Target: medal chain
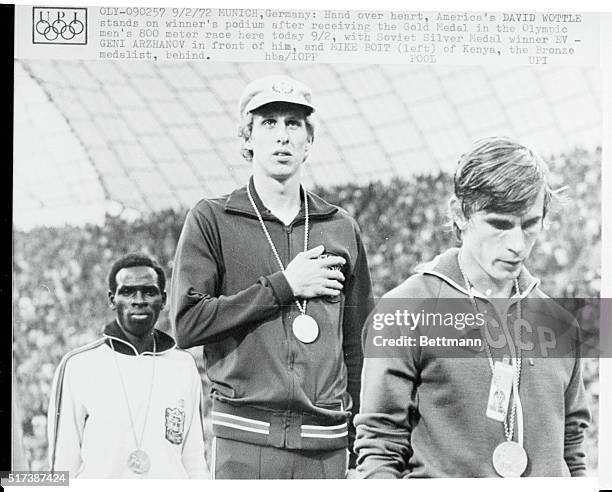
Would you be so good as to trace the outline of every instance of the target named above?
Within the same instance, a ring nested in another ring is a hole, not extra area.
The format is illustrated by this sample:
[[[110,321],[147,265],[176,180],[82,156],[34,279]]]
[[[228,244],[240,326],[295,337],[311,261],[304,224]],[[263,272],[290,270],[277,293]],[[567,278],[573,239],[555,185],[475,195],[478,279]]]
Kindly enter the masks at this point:
[[[522,361],[521,357],[514,357],[513,371],[514,375],[513,380],[513,390],[515,394],[509,417],[509,423],[507,418],[503,421],[504,429],[504,433],[507,441],[512,441],[513,437],[517,406],[516,401],[516,395],[518,392],[520,381]],[[474,312],[478,314],[480,313],[474,296],[472,292],[473,287],[463,269],[461,263],[459,256],[458,258],[458,265],[462,275]],[[494,364],[492,354],[485,334],[484,341],[484,345],[492,375],[494,372]],[[520,299],[521,294],[517,278],[515,277],[514,282],[515,290]],[[519,298],[517,309],[517,313],[519,320],[521,317],[521,302]],[[484,329],[488,331],[488,325],[484,317]],[[513,343],[512,339],[507,341],[509,344]]]
[[[113,341],[111,339],[110,341],[113,353],[115,363],[119,376],[128,412],[132,433],[138,450],[141,450],[141,446],[146,428],[150,406],[155,375],[156,340],[153,334],[153,358],[151,382],[146,408],[144,422],[139,440],[137,436],[135,424],[130,405],[125,383],[121,372],[114,347]]]
[[[246,190],[250,202],[257,216],[262,229],[275,257],[280,267],[281,271],[285,270],[277,250],[274,244],[261,215],[251,194],[249,185],[247,184]],[[303,188],[305,219],[304,246],[304,252],[308,251],[309,220],[309,213],[307,192]],[[307,301],[305,298],[302,305],[296,298],[295,300],[296,304],[301,314],[305,316],[306,312]]]

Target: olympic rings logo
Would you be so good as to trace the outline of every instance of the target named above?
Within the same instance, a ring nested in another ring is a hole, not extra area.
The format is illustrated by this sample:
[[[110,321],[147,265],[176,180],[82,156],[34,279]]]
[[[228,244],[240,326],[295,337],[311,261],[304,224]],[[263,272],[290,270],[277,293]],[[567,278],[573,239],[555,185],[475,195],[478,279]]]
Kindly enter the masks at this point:
[[[56,41],[60,43],[72,41],[86,30],[86,24],[78,18],[77,12],[57,11],[56,15],[51,11],[47,10],[46,12],[40,11],[38,18],[33,19],[35,33],[42,37],[48,42],[52,42]],[[43,18],[43,13],[48,14]]]

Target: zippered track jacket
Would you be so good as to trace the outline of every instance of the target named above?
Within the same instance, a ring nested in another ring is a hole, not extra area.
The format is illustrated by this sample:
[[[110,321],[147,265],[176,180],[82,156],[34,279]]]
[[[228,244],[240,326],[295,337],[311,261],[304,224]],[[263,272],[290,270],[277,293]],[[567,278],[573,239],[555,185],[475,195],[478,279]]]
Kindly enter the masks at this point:
[[[49,462],[51,470],[68,470],[73,478],[153,478],[160,479],[209,478],[204,456],[202,416],[202,390],[201,381],[192,355],[177,348],[172,338],[163,332],[155,331],[156,349],[139,353],[124,337],[116,321],[106,326],[103,338],[72,351],[63,358],[56,371],[52,387],[48,416]],[[138,476],[127,467],[128,456],[137,448],[136,440],[142,437],[141,448],[150,458],[150,472]],[[125,398],[117,365],[120,369],[129,402]],[[135,429],[131,428],[130,411]]]
[[[323,243],[327,254],[342,256],[347,261],[342,270],[346,278],[341,294],[333,298],[322,297],[308,300],[307,311],[319,324],[319,338],[311,344],[301,343],[292,333],[292,322],[299,313],[292,291],[276,260],[246,193],[246,186],[224,198],[202,200],[188,213],[177,248],[171,290],[171,312],[179,345],[184,348],[203,345],[207,373],[212,383],[213,410],[212,414],[214,435],[241,441],[289,449],[335,449],[346,447],[352,434],[351,413],[359,410],[360,375],[362,366],[361,335],[363,324],[373,305],[368,265],[357,224],[342,210],[309,193],[309,249]],[[253,196],[285,267],[303,249],[304,231],[303,209],[290,225],[285,225],[268,211],[254,191]]]
[[[441,349],[418,345],[401,347],[401,354],[385,357],[366,357],[362,379],[361,413],[355,417],[357,432],[355,447],[358,457],[358,473],[362,478],[496,477],[491,458],[495,448],[506,440],[502,423],[486,416],[491,377],[488,358],[483,355],[458,358],[440,356]],[[591,419],[586,402],[579,355],[579,328],[573,317],[539,290],[537,281],[524,268],[518,279],[521,295],[509,299],[508,320],[516,316],[519,300],[525,310],[538,310],[539,319],[553,320],[551,332],[559,342],[565,340],[569,352],[556,357],[523,358],[519,390],[524,422],[524,447],[528,456],[528,466],[523,476],[579,476],[585,474],[584,431]],[[417,305],[419,299],[465,301],[463,312],[474,313],[457,261],[458,249],[450,249],[383,297],[373,314],[388,312],[388,306]],[[476,293],[476,301],[482,312],[495,312],[490,299]],[[492,349],[494,360],[500,360],[507,352],[507,347]],[[428,332],[426,328],[416,328],[417,337]],[[528,320],[533,312],[523,313]],[[522,334],[537,336],[536,331]],[[373,339],[367,336],[363,339],[368,343]]]

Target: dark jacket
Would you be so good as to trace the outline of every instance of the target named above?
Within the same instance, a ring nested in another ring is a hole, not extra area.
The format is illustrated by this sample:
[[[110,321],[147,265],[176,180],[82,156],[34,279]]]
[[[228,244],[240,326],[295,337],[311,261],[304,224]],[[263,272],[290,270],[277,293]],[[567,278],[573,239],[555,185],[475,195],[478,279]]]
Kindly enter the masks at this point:
[[[305,344],[296,339],[291,330],[292,322],[299,313],[290,287],[276,260],[243,187],[223,198],[202,200],[188,213],[177,248],[171,290],[171,312],[179,346],[184,348],[203,345],[207,373],[212,383],[213,411],[213,428],[215,435],[248,442],[294,449],[336,449],[347,446],[351,412],[359,410],[360,375],[362,366],[361,335],[362,326],[373,305],[369,271],[357,224],[343,210],[329,204],[312,193],[308,194],[310,216],[309,249],[323,243],[326,253],[341,256],[347,261],[342,270],[346,278],[342,293],[334,298],[321,297],[307,301],[307,313],[317,321],[321,331],[315,343]],[[269,212],[254,192],[254,199],[285,267],[303,249],[304,233],[303,209],[290,225],[285,225]]]
[[[497,476],[492,464],[492,454],[497,445],[505,441],[503,424],[485,416],[491,376],[488,358],[477,352],[462,357],[444,356],[442,349],[427,346],[401,347],[401,354],[388,352],[369,358],[370,349],[366,345],[362,387],[361,413],[354,418],[357,431],[358,473],[365,478],[472,477]],[[524,268],[518,278],[521,296],[511,298],[498,324],[507,315],[507,327],[515,318],[520,303],[524,320],[545,320],[559,343],[557,348],[569,350],[546,357],[523,358],[519,390],[524,417],[524,446],[529,460],[524,476],[577,476],[585,474],[584,431],[591,418],[586,402],[579,355],[578,328],[574,318],[538,288],[538,282]],[[400,305],[414,305],[425,300],[452,299],[453,307],[467,313],[474,313],[457,261],[457,250],[452,248],[383,297],[373,314],[386,312]],[[495,313],[490,300],[475,293],[480,312]],[[492,349],[494,360],[500,360],[509,348]],[[425,328],[413,331],[417,339],[428,332]],[[536,335],[535,330],[529,333],[523,332],[522,341]],[[371,332],[363,338],[366,344],[373,341]],[[437,309],[450,306],[450,300]],[[500,331],[489,325],[490,331]],[[460,355],[458,351],[445,353]]]

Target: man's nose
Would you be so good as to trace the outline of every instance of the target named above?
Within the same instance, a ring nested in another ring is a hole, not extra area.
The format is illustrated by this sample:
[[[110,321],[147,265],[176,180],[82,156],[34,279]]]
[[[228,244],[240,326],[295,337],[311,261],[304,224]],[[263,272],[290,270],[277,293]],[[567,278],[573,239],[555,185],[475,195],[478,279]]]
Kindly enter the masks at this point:
[[[289,139],[289,135],[286,126],[283,124],[279,124],[277,127],[277,141],[280,143],[287,143]]]
[[[141,290],[137,290],[134,296],[133,300],[133,304],[141,304],[146,303],[145,297]]]
[[[510,230],[506,236],[507,248],[517,255],[521,256],[525,248],[527,243],[525,239],[525,233],[520,226],[516,226]]]

